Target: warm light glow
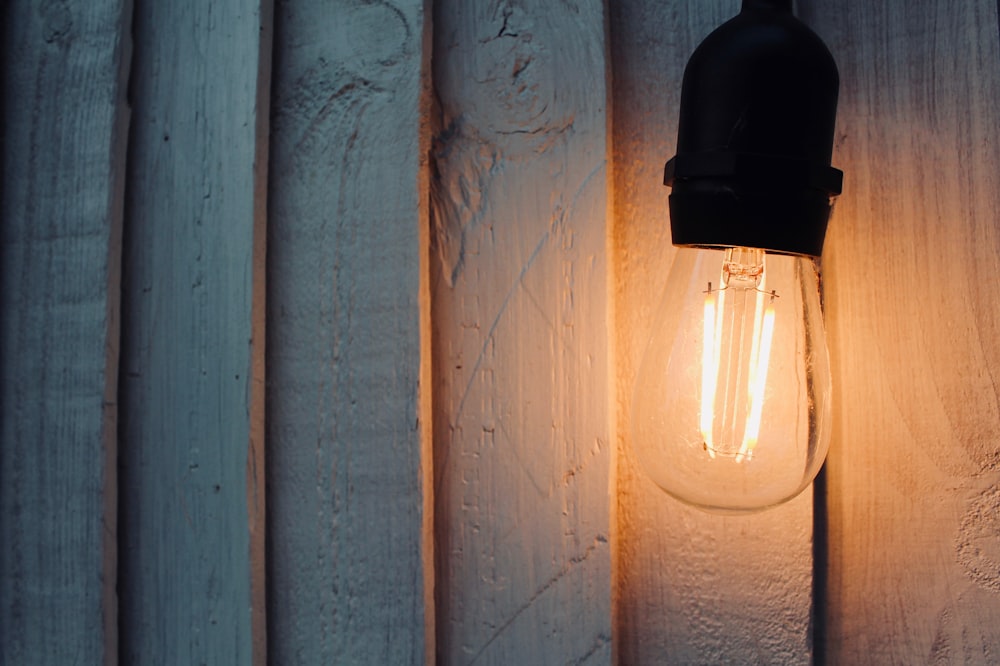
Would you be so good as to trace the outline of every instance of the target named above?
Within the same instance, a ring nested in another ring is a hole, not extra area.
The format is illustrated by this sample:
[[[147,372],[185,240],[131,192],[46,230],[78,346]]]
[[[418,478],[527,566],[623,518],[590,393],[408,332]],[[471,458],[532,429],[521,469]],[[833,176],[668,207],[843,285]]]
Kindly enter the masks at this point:
[[[815,263],[809,257],[769,254],[760,248],[679,248],[636,381],[632,419],[633,443],[647,475],[671,495],[698,507],[721,512],[747,512],[780,504],[802,491],[814,477],[828,448],[830,382]]]
[[[716,325],[716,293],[721,296],[721,292],[713,292],[711,282],[705,299],[704,312],[704,342],[702,350],[702,374],[700,420],[701,430],[703,441],[710,456],[714,457],[714,450],[711,440],[711,436],[713,425],[714,401],[718,371],[718,365],[719,345],[715,343]]]

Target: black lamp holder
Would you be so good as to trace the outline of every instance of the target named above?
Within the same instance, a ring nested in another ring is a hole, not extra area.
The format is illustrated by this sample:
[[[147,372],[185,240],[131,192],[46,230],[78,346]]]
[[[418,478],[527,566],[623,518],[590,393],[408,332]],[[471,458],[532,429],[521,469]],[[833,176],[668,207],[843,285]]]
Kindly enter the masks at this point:
[[[673,245],[700,247],[754,247],[777,253],[820,256],[834,197],[841,193],[843,173],[831,165],[839,81],[836,63],[821,39],[792,14],[792,0],[743,0],[741,13],[712,32],[697,48],[687,64],[683,79],[676,155],[665,164],[664,184],[673,187],[669,200]]]

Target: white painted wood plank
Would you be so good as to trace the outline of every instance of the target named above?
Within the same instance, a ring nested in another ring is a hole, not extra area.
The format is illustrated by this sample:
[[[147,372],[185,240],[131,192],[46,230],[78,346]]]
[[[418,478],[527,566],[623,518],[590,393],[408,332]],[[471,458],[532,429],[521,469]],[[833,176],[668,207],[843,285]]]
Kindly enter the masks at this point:
[[[2,204],[0,214],[0,448],[0,664],[117,663],[115,581],[116,532],[115,481],[120,236],[128,113],[124,103],[129,60],[130,2],[105,0],[51,4],[5,3],[2,16]]]
[[[629,420],[634,383],[674,252],[671,246],[667,200],[670,190],[662,185],[663,164],[674,154],[682,72],[689,57],[702,38],[741,9],[738,0],[701,1],[625,0],[610,4],[614,98],[614,279],[618,438],[615,621],[618,659],[621,664],[806,664],[811,662],[812,545],[811,498],[808,490],[795,501],[761,514],[729,517],[711,515],[686,506],[666,495],[643,473],[630,446]]]
[[[427,198],[424,76],[427,21],[421,0],[383,2],[298,0],[277,5],[268,262],[268,354],[269,630],[271,662],[278,664],[433,664],[433,598],[429,500],[430,430],[428,382],[429,304],[426,292]]]
[[[434,149],[432,280],[434,336],[436,580],[438,664],[514,664],[611,663],[609,508],[610,423],[609,419],[607,317],[607,101],[604,10],[602,1],[473,3],[445,0],[436,4],[434,64],[441,122]]]
[[[137,47],[130,90],[134,113],[126,207],[123,310],[120,573],[122,659],[129,664],[264,664],[265,657],[263,566],[263,275],[271,19],[269,1],[248,3],[235,0],[185,1],[137,5],[134,31]]]
[[[1000,308],[995,276],[1000,269],[1000,143],[997,117],[1000,83],[997,6],[993,0],[880,2],[812,2],[802,9],[837,54],[843,79],[836,154],[847,178],[830,235],[825,274],[833,366],[838,380],[833,447],[828,467],[829,555],[825,657],[829,664],[992,663],[1000,656],[1000,417],[996,379],[1000,371]]]

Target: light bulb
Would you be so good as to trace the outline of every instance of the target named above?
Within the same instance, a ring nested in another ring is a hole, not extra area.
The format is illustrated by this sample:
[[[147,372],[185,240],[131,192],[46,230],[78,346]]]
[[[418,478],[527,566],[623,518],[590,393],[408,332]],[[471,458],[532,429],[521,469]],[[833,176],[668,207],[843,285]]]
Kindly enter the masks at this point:
[[[814,257],[770,253],[745,247],[715,249],[679,247],[637,378],[633,400],[632,441],[644,471],[666,492],[687,503],[715,512],[752,512],[791,500],[810,484],[822,464],[829,446],[831,381],[820,299],[819,276]]]
[[[839,81],[836,63],[821,39],[793,16],[791,0],[743,0],[741,12],[711,33],[696,49],[685,68],[680,99],[676,154],[664,166],[664,184],[672,188],[669,199],[671,240],[678,249],[637,380],[633,399],[632,440],[644,471],[662,488],[680,500],[713,512],[748,512],[766,509],[795,497],[813,481],[829,449],[831,384],[817,270],[834,198],[842,192],[843,173],[831,165]]]

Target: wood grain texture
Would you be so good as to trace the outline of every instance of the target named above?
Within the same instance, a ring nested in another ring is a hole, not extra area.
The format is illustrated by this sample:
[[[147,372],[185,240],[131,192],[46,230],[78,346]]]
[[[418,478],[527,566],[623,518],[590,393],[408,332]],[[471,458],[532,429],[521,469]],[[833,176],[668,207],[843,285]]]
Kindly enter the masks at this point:
[[[130,85],[134,116],[130,141],[125,230],[120,450],[120,572],[122,660],[131,664],[263,664],[265,659],[263,567],[263,365],[262,296],[270,56],[270,4],[231,0],[189,1],[137,5],[133,29],[137,46]]]
[[[993,663],[1000,659],[1000,412],[996,379],[1000,372],[1000,314],[995,276],[1000,267],[1000,147],[996,110],[1000,102],[1000,53],[996,2],[879,1],[870,3],[812,2],[802,12],[830,45],[839,62],[842,84],[836,156],[846,175],[825,255],[827,314],[837,386],[834,439],[828,466],[829,553],[826,662],[832,664]]]
[[[630,0],[611,3],[611,32],[614,91],[614,329],[617,369],[615,395],[618,432],[615,622],[618,660],[620,664],[805,664],[811,661],[812,648],[810,628],[812,571],[811,498],[808,491],[788,504],[761,514],[726,517],[699,512],[669,497],[644,475],[631,449],[629,419],[634,382],[673,255],[667,209],[668,188],[662,185],[663,164],[674,154],[682,72],[691,52],[708,33],[739,11],[738,0],[705,2]]]
[[[0,210],[0,495],[0,664],[117,663],[115,576],[116,486],[115,480],[120,244],[128,112],[124,104],[129,60],[130,2],[104,0],[96,2],[5,3],[2,10],[2,206]]]
[[[434,340],[436,577],[438,664],[514,664],[611,663],[608,479],[611,443],[607,387],[607,96],[603,2],[594,0],[473,3],[445,0],[435,4],[434,80],[440,104],[440,126],[434,147],[432,278]]]
[[[427,347],[429,305],[421,260],[427,245],[426,104],[424,73],[428,24],[422,0],[395,0],[388,2],[294,0],[277,3],[270,196],[268,292],[268,351],[269,641],[272,664],[433,664],[433,634],[424,635],[433,618],[430,538],[425,469],[430,463],[427,363],[422,363],[422,346]]]

